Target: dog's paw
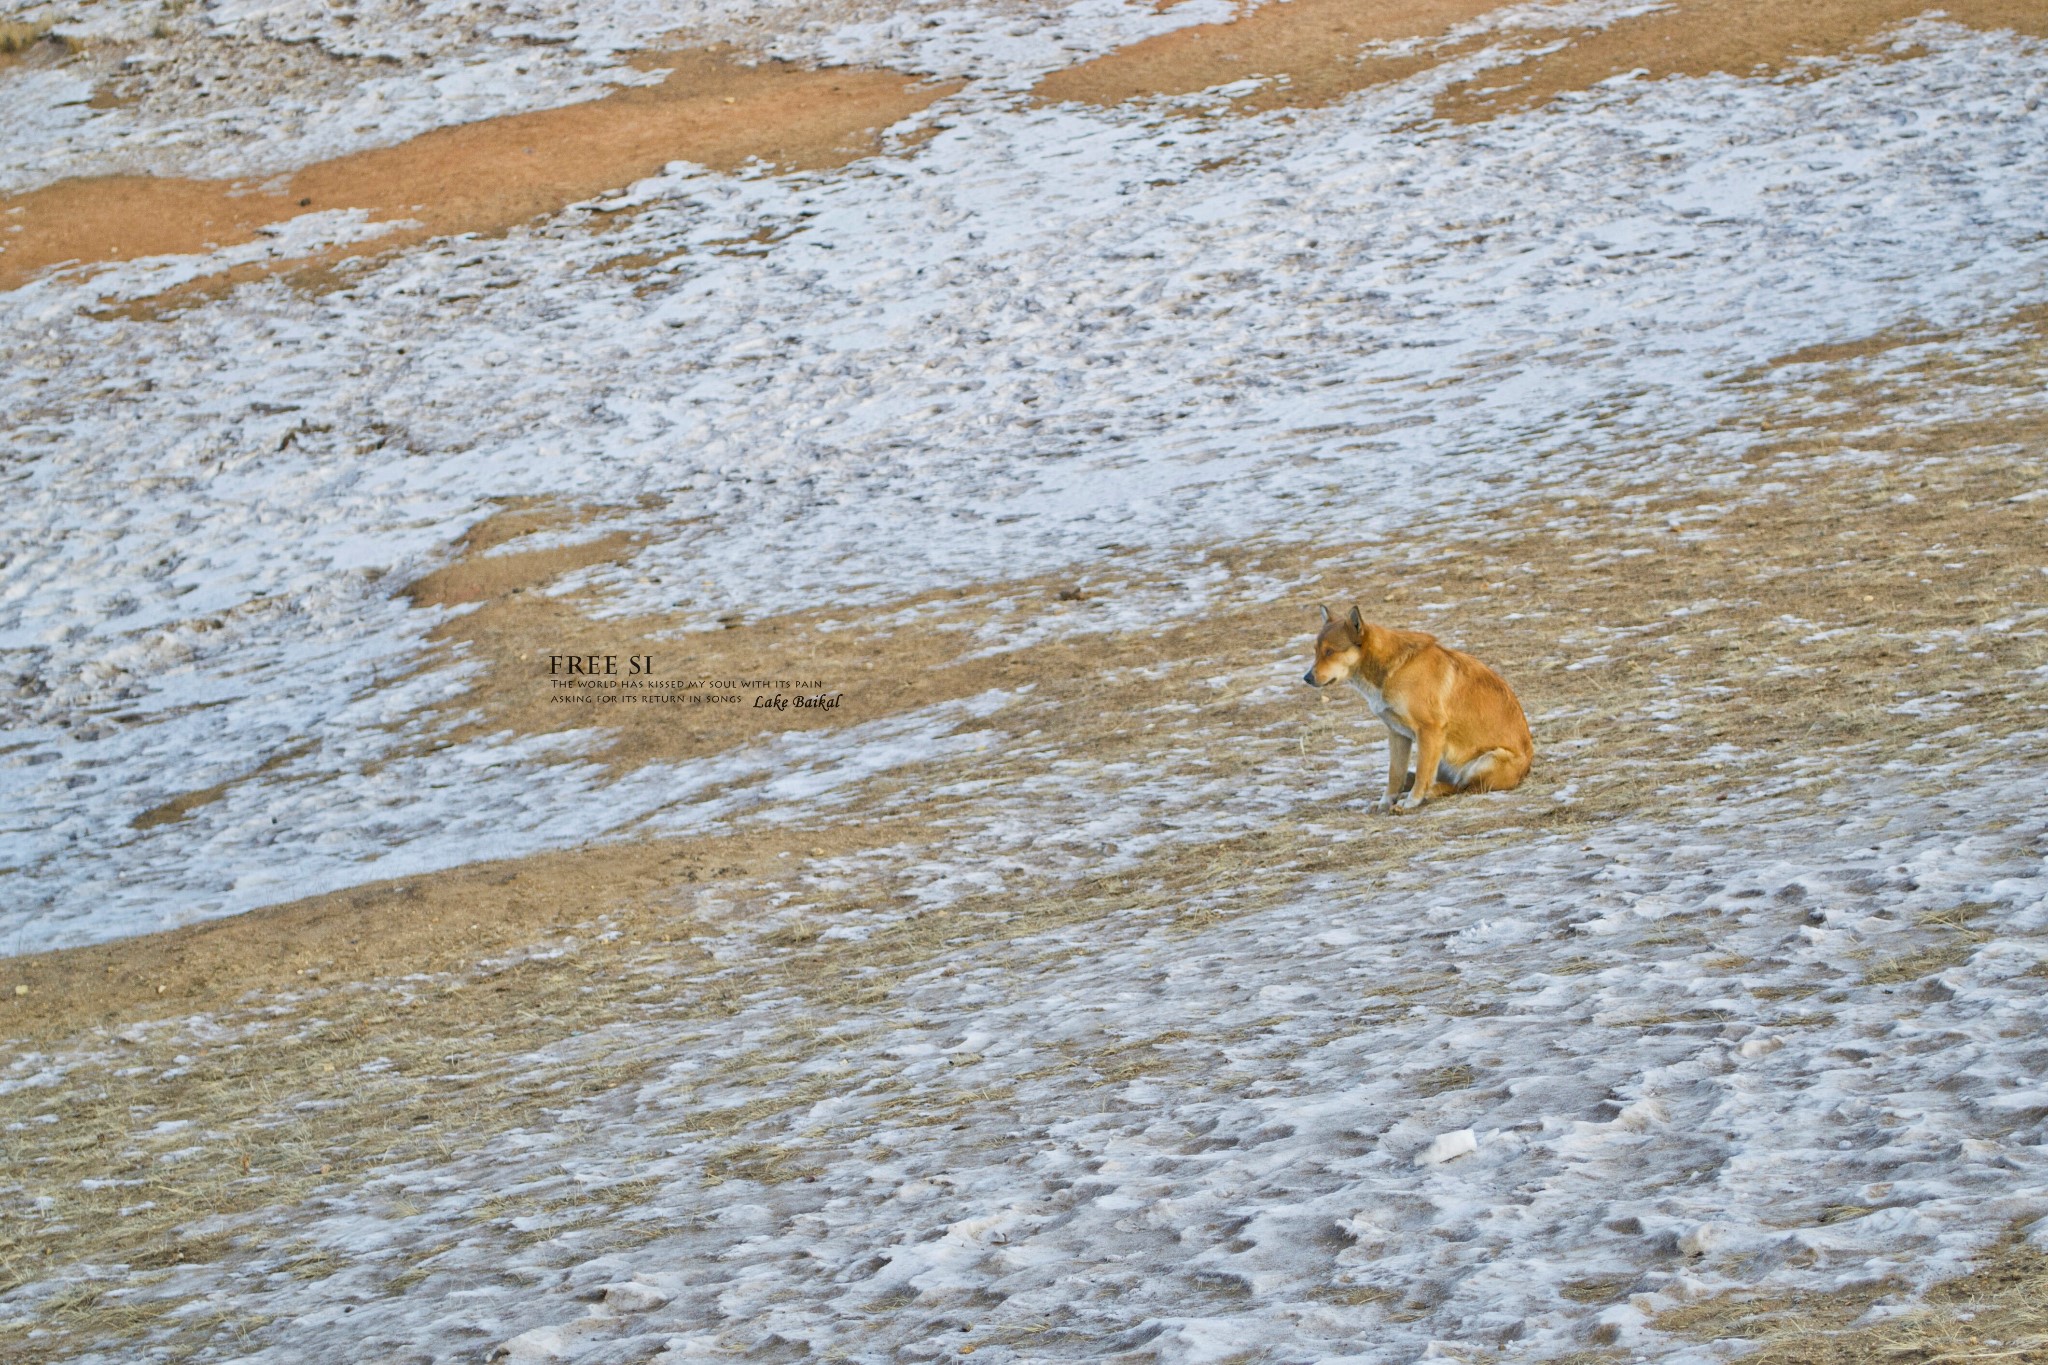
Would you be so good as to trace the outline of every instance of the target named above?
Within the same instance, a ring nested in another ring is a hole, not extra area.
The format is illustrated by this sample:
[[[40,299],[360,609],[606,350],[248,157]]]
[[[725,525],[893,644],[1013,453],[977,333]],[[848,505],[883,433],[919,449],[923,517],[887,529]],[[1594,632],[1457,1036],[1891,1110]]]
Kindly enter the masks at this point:
[[[1379,815],[1390,813],[1394,808],[1394,801],[1390,798],[1383,796],[1370,801],[1367,806],[1368,813]]]
[[[1426,804],[1425,800],[1411,793],[1403,798],[1394,805],[1393,809],[1401,813],[1411,813],[1420,809]]]

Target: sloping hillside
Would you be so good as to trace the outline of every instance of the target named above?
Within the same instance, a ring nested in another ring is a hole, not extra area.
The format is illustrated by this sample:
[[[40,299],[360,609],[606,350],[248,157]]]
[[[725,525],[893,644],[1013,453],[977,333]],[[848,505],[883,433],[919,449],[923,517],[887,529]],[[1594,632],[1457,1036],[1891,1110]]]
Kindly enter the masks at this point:
[[[0,1344],[23,1360],[1356,1359],[2025,1360],[2048,1351],[2039,1290],[2048,852],[2048,334],[2048,47],[2028,6],[1822,6],[1730,33],[1699,5],[1187,4],[522,8],[32,6],[0,76],[6,545],[0,549],[0,921],[9,1058],[0,1077]],[[1521,692],[1539,756],[1519,791],[1372,817],[1384,735],[1360,702],[1300,686],[1316,603],[1347,604],[1478,653]]]

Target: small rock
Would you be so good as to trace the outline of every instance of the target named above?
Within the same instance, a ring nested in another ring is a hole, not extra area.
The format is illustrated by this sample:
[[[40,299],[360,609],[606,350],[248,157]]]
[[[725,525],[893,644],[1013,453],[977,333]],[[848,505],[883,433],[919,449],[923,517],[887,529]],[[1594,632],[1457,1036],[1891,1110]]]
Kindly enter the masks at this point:
[[[1655,1124],[1666,1122],[1669,1116],[1667,1107],[1657,1097],[1644,1097],[1626,1106],[1617,1113],[1613,1123],[1624,1131],[1641,1132]]]
[[[1711,1223],[1703,1223],[1682,1234],[1678,1241],[1678,1249],[1682,1254],[1692,1257],[1704,1256],[1726,1240],[1725,1229]]]
[[[603,1291],[603,1301],[606,1307],[621,1312],[633,1313],[651,1311],[669,1302],[669,1295],[649,1285],[635,1281],[606,1286]]]
[[[1663,1286],[1663,1293],[1681,1301],[1692,1301],[1708,1296],[1712,1288],[1704,1281],[1687,1274],[1681,1273],[1673,1276],[1670,1282]]]
[[[547,1362],[571,1359],[589,1348],[589,1337],[605,1330],[610,1325],[605,1319],[586,1319],[577,1322],[536,1328],[516,1336],[497,1347],[487,1358],[494,1362],[505,1361],[512,1365],[543,1365]]]
[[[1476,1152],[1478,1144],[1475,1132],[1468,1128],[1443,1134],[1437,1137],[1426,1150],[1416,1156],[1413,1163],[1417,1166],[1441,1164],[1465,1155]]]
[[[1747,1059],[1752,1059],[1764,1056],[1781,1049],[1784,1045],[1782,1038],[1772,1037],[1751,1038],[1741,1043],[1737,1049],[1739,1055]]]

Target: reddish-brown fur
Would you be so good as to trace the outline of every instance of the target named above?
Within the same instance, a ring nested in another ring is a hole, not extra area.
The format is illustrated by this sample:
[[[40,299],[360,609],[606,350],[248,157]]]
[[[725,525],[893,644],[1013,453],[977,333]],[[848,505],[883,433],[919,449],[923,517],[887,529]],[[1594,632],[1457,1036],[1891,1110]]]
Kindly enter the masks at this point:
[[[1457,791],[1492,791],[1513,789],[1526,776],[1533,758],[1533,742],[1522,707],[1509,685],[1476,657],[1441,645],[1427,633],[1392,629],[1367,623],[1355,605],[1347,619],[1336,619],[1324,608],[1324,625],[1316,640],[1314,664],[1303,680],[1317,689],[1349,680],[1390,730],[1387,793],[1372,807],[1377,811],[1417,809],[1427,799]],[[1408,786],[1410,750],[1416,759],[1414,785]]]

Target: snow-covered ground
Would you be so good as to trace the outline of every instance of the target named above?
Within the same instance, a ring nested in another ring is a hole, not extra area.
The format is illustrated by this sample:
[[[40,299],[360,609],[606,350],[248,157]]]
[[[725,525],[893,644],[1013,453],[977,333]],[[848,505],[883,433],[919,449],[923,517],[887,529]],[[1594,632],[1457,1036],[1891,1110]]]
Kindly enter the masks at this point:
[[[1792,81],[1684,80],[1610,87],[1538,112],[1471,127],[1414,126],[1435,90],[1486,57],[1287,118],[1210,119],[1029,104],[1017,75],[1061,56],[1029,34],[1114,31],[1099,4],[986,27],[986,76],[933,111],[941,132],[914,154],[806,176],[731,178],[676,167],[584,213],[625,219],[602,236],[573,221],[409,251],[348,291],[312,298],[264,285],[159,323],[95,319],[90,301],[160,287],[173,261],[45,280],[0,299],[0,405],[10,424],[0,611],[9,750],[0,758],[1,945],[22,952],[235,912],[275,898],[606,833],[605,821],[567,828],[518,776],[557,751],[508,738],[424,749],[421,702],[462,688],[461,671],[414,672],[434,616],[392,595],[508,494],[614,506],[608,523],[653,533],[627,571],[593,571],[606,612],[676,612],[680,622],[866,602],[1085,562],[1111,542],[1170,564],[1178,546],[1253,533],[1315,534],[1303,510],[1339,492],[1358,530],[1510,499],[1531,474],[1711,462],[1744,448],[1732,373],[1803,344],[1983,318],[2048,296],[2037,167],[2048,163],[2048,81],[2039,44],[1924,21],[1909,32],[1927,56],[1823,66]],[[132,818],[175,795],[255,773],[268,770],[182,820],[137,831]],[[896,31],[912,67],[935,29],[869,20],[832,40],[862,54]],[[660,781],[632,777],[612,792],[617,824],[660,804]],[[637,251],[668,257],[649,277],[593,268]],[[756,255],[717,249],[762,231],[780,240]],[[62,148],[90,147],[98,115],[65,134]]]
[[[1644,1331],[1648,1315],[1728,1288],[1893,1285],[1891,1302],[1960,1268],[1996,1229],[2045,1201],[2040,1053],[2048,943],[2048,828],[2034,791],[2014,783],[1950,794],[1971,775],[1923,761],[1831,783],[1816,814],[1812,789],[1555,834],[1502,833],[1499,850],[1412,861],[1390,879],[1348,856],[1392,835],[1318,804],[1354,785],[1342,771],[1307,784],[1168,781],[1091,794],[1077,774],[965,798],[948,788],[931,840],[692,896],[694,968],[641,954],[616,1021],[490,1062],[487,1036],[365,1102],[439,1111],[452,1095],[538,1096],[543,1113],[422,1158],[385,1162],[265,1213],[202,1219],[184,1237],[239,1236],[239,1255],[138,1276],[98,1266],[108,1312],[174,1304],[155,1335],[245,1361],[679,1361],[749,1354],[856,1359],[1094,1359],[1137,1347],[1173,1361],[1545,1357],[1597,1339],[1673,1361],[1727,1358]],[[224,1027],[202,1018],[125,1030],[112,1057],[25,1055],[0,1082],[14,1099],[59,1098],[103,1067],[181,1074],[360,1025],[366,1005],[336,998]],[[1123,903],[1037,931],[989,936],[975,921],[1087,895],[1069,853],[1122,839],[1133,887],[1240,834],[1290,821],[1336,865],[1304,871],[1295,858],[1244,859],[1207,892]],[[215,1162],[236,1140],[203,1114],[151,1128],[126,1184],[140,1202],[178,1161]],[[824,978],[793,968],[762,902],[829,927],[814,946]],[[886,895],[888,879],[941,867],[954,882],[908,904]],[[395,1063],[383,1054],[353,1063],[365,1087],[393,1081]],[[836,1004],[824,980],[842,974],[875,996]],[[260,1120],[289,1131],[322,1098]],[[156,1358],[135,1342],[81,1360]],[[1937,970],[1887,970],[1935,949]],[[292,1161],[327,1159],[301,1138]],[[25,1308],[56,1284],[10,1296]]]

